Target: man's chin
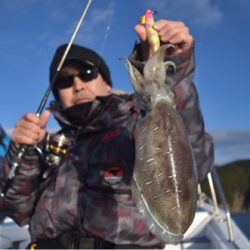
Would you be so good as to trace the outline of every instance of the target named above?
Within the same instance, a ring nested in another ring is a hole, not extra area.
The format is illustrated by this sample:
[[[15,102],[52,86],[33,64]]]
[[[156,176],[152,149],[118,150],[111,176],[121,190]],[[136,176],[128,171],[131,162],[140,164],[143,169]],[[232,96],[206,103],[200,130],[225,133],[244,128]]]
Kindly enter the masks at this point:
[[[90,110],[93,103],[93,101],[90,101],[86,102],[81,102],[74,105],[63,110],[63,113],[66,118],[72,123],[76,125],[79,125],[83,123],[84,119],[84,118],[88,116]]]
[[[91,99],[84,98],[82,99],[77,100],[74,104],[75,105],[86,103],[92,102],[95,100]]]

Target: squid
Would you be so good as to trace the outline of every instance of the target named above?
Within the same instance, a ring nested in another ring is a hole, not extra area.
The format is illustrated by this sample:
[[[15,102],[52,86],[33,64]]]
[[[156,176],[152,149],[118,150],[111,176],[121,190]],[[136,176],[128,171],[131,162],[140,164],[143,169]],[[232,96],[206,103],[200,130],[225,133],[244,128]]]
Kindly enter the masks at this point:
[[[184,234],[192,223],[195,215],[197,198],[197,184],[198,186],[196,165],[191,146],[188,138],[186,129],[182,118],[175,108],[175,95],[173,91],[169,86],[167,82],[167,72],[176,70],[175,64],[171,61],[165,61],[166,53],[170,47],[174,47],[174,45],[166,44],[158,48],[146,63],[142,75],[126,58],[126,64],[128,71],[130,80],[137,96],[145,105],[148,111],[146,115],[138,124],[135,134],[135,162],[132,179],[131,187],[140,212],[151,232],[168,243],[175,244],[179,243],[182,239]]]

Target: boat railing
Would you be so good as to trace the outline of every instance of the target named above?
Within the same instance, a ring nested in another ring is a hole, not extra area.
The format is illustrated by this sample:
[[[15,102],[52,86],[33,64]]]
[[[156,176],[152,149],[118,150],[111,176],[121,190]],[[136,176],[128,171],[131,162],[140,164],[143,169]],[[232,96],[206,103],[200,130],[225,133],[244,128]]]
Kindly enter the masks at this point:
[[[216,170],[216,168],[214,168],[208,173],[207,177],[210,190],[211,194],[211,201],[213,205],[215,215],[219,215],[219,207],[217,197],[216,193],[218,195],[221,202],[226,215],[226,220],[228,232],[228,240],[233,244],[235,244],[235,242],[232,224],[231,215],[229,208],[220,179]],[[201,204],[204,200],[204,194],[202,194],[200,184],[198,190],[199,194]]]

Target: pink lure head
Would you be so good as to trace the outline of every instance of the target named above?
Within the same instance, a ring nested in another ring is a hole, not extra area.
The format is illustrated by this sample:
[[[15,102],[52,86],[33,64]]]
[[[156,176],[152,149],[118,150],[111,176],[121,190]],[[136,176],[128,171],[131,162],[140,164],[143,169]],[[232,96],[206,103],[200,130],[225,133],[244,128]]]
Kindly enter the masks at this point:
[[[145,11],[145,15],[146,19],[148,18],[152,18],[153,17],[153,13],[152,10],[148,9]]]

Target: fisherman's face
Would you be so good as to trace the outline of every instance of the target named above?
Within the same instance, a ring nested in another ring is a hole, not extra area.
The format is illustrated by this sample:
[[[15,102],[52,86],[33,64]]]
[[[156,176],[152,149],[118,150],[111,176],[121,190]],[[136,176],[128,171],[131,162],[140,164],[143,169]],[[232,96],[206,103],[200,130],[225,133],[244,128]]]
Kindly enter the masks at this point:
[[[60,86],[60,78],[62,83],[61,86],[64,87],[58,88],[59,98],[62,108],[68,108],[75,105],[82,103],[90,102],[94,100],[98,96],[106,96],[110,94],[111,87],[108,85],[99,72],[95,73],[91,72],[91,68],[86,70],[86,69],[82,70],[79,65],[67,65],[60,71],[58,79],[58,86]],[[89,73],[91,76],[84,76],[85,73]],[[78,76],[79,72],[81,74]]]

